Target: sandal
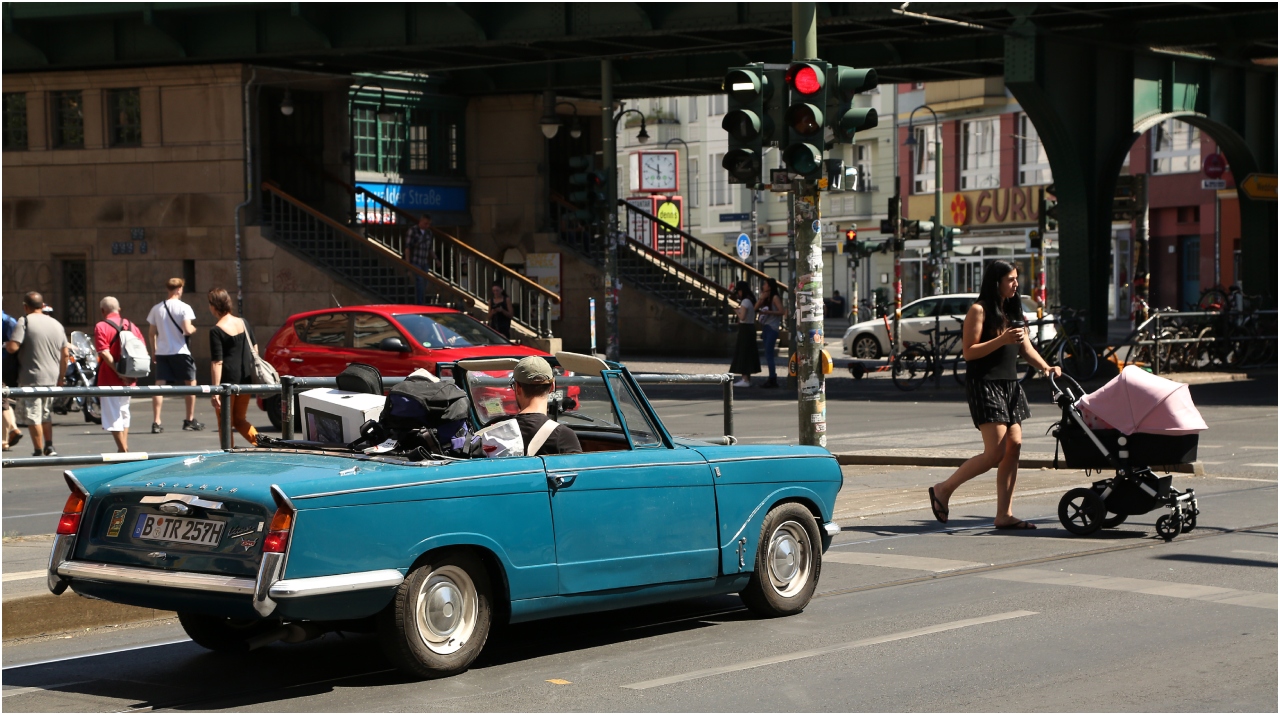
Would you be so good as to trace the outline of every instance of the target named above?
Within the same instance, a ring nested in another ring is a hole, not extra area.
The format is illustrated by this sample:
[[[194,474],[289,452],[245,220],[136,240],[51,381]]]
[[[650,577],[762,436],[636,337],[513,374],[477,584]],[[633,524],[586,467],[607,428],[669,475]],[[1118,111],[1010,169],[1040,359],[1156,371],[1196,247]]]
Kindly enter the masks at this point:
[[[936,496],[934,488],[930,487],[928,491],[931,509],[936,519],[941,523],[946,524],[948,519],[949,511]]]
[[[1036,525],[1030,522],[1022,520],[1021,520],[1005,525],[996,525],[994,529],[1001,530],[1033,530],[1037,529]]]

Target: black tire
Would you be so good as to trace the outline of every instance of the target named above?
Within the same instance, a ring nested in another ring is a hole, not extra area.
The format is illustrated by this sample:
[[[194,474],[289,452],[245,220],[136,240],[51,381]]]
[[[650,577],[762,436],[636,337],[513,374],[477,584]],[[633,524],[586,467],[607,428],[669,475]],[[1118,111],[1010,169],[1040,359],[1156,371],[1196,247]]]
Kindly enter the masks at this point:
[[[877,338],[871,334],[864,334],[856,336],[851,345],[852,352],[851,357],[859,359],[879,359],[882,354],[882,348]]]
[[[393,601],[377,618],[379,636],[383,650],[394,665],[406,673],[423,678],[441,678],[464,672],[480,653],[488,637],[492,623],[492,593],[488,572],[478,557],[465,550],[447,550],[432,556],[411,572],[397,590]]]
[[[1096,349],[1089,343],[1079,336],[1074,335],[1066,338],[1059,347],[1056,355],[1057,363],[1062,369],[1064,373],[1080,382],[1090,379],[1096,375],[1098,367],[1098,357]]]
[[[178,616],[181,626],[190,638],[198,645],[212,651],[226,653],[243,653],[249,651],[249,641],[278,627],[280,622],[273,620],[245,620],[183,612],[179,612]]]
[[[904,391],[911,391],[920,387],[933,374],[933,359],[930,354],[919,348],[912,347],[905,350],[894,359],[892,369],[892,379],[896,387]]]
[[[801,612],[808,604],[816,588],[821,570],[822,543],[817,524],[809,510],[797,503],[784,503],[773,507],[764,518],[754,561],[753,573],[745,589],[739,594],[748,609],[760,616],[775,617],[791,615]]]
[[[1181,533],[1188,533],[1194,530],[1197,525],[1197,514],[1190,512],[1184,514],[1181,527]]]
[[[1126,521],[1128,515],[1122,514],[1112,514],[1112,515],[1105,517],[1102,523],[1102,528],[1106,529],[1115,528]]]
[[[87,423],[101,424],[102,420],[102,415],[100,402],[100,398],[96,396],[85,397],[83,412],[85,420]]]
[[[276,430],[282,430],[282,420],[280,411],[281,401],[282,398],[278,395],[273,395],[263,398],[263,409],[266,413],[271,424]],[[295,436],[297,439],[301,437],[298,433],[301,429],[300,409],[299,411],[297,400],[295,398],[295,408],[293,412]]]
[[[1156,530],[1159,536],[1167,542],[1171,541],[1182,532],[1182,519],[1174,517],[1172,514],[1164,514],[1156,521]]]
[[[1058,510],[1060,521],[1066,530],[1075,535],[1087,536],[1102,528],[1105,517],[1105,506],[1100,496],[1090,488],[1076,488],[1067,492],[1060,501]]]

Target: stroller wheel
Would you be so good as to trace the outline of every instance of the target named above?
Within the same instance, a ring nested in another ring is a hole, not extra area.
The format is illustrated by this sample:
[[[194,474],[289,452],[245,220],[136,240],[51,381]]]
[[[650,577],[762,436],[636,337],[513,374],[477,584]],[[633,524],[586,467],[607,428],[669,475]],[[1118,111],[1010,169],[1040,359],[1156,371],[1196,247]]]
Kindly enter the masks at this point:
[[[1182,531],[1182,520],[1171,514],[1167,514],[1160,517],[1156,523],[1156,528],[1158,535],[1162,537],[1166,542],[1171,541]]]
[[[1181,533],[1187,533],[1195,529],[1197,522],[1197,515],[1193,512],[1189,512],[1184,515],[1181,526]]]
[[[1114,514],[1105,518],[1102,523],[1102,528],[1114,528],[1125,522],[1128,515],[1122,514]]]
[[[1102,500],[1096,492],[1088,488],[1076,488],[1067,492],[1060,501],[1058,510],[1060,521],[1067,530],[1073,534],[1083,536],[1091,534],[1102,528],[1105,515],[1105,507]]]

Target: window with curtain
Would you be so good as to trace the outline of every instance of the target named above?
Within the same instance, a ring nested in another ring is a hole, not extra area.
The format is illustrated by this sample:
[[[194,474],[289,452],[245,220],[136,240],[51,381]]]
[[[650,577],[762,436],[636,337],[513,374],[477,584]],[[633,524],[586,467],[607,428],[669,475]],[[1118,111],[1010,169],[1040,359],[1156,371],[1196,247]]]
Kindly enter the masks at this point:
[[[110,147],[135,147],[141,145],[141,123],[140,92],[138,88],[109,90],[107,98],[108,114],[108,138]]]
[[[936,174],[934,153],[935,149],[934,141],[935,133],[933,124],[914,127],[914,137],[917,143],[912,147],[913,155],[913,173],[912,192],[916,194],[932,193],[934,191]]]
[[[999,170],[1000,166],[998,126],[1000,120],[998,116],[962,122],[962,155],[960,186],[962,190],[998,188],[1000,184]]]
[[[28,148],[27,108],[25,93],[4,93],[3,98],[3,150],[24,150]]]
[[[1048,184],[1052,182],[1052,175],[1047,154],[1038,136],[1038,132],[1026,113],[1018,114],[1019,179],[1018,183],[1023,186]]]
[[[1152,173],[1183,173],[1199,171],[1201,165],[1201,146],[1199,129],[1175,119],[1162,122],[1152,130]]]

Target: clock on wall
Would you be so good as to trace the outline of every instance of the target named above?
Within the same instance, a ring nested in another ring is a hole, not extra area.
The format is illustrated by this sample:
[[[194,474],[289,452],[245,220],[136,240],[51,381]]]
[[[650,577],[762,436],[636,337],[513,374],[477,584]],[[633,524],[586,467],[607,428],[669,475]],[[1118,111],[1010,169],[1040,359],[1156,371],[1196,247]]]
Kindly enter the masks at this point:
[[[678,153],[674,151],[645,151],[632,153],[630,158],[631,168],[632,190],[639,192],[673,193],[678,191]]]

